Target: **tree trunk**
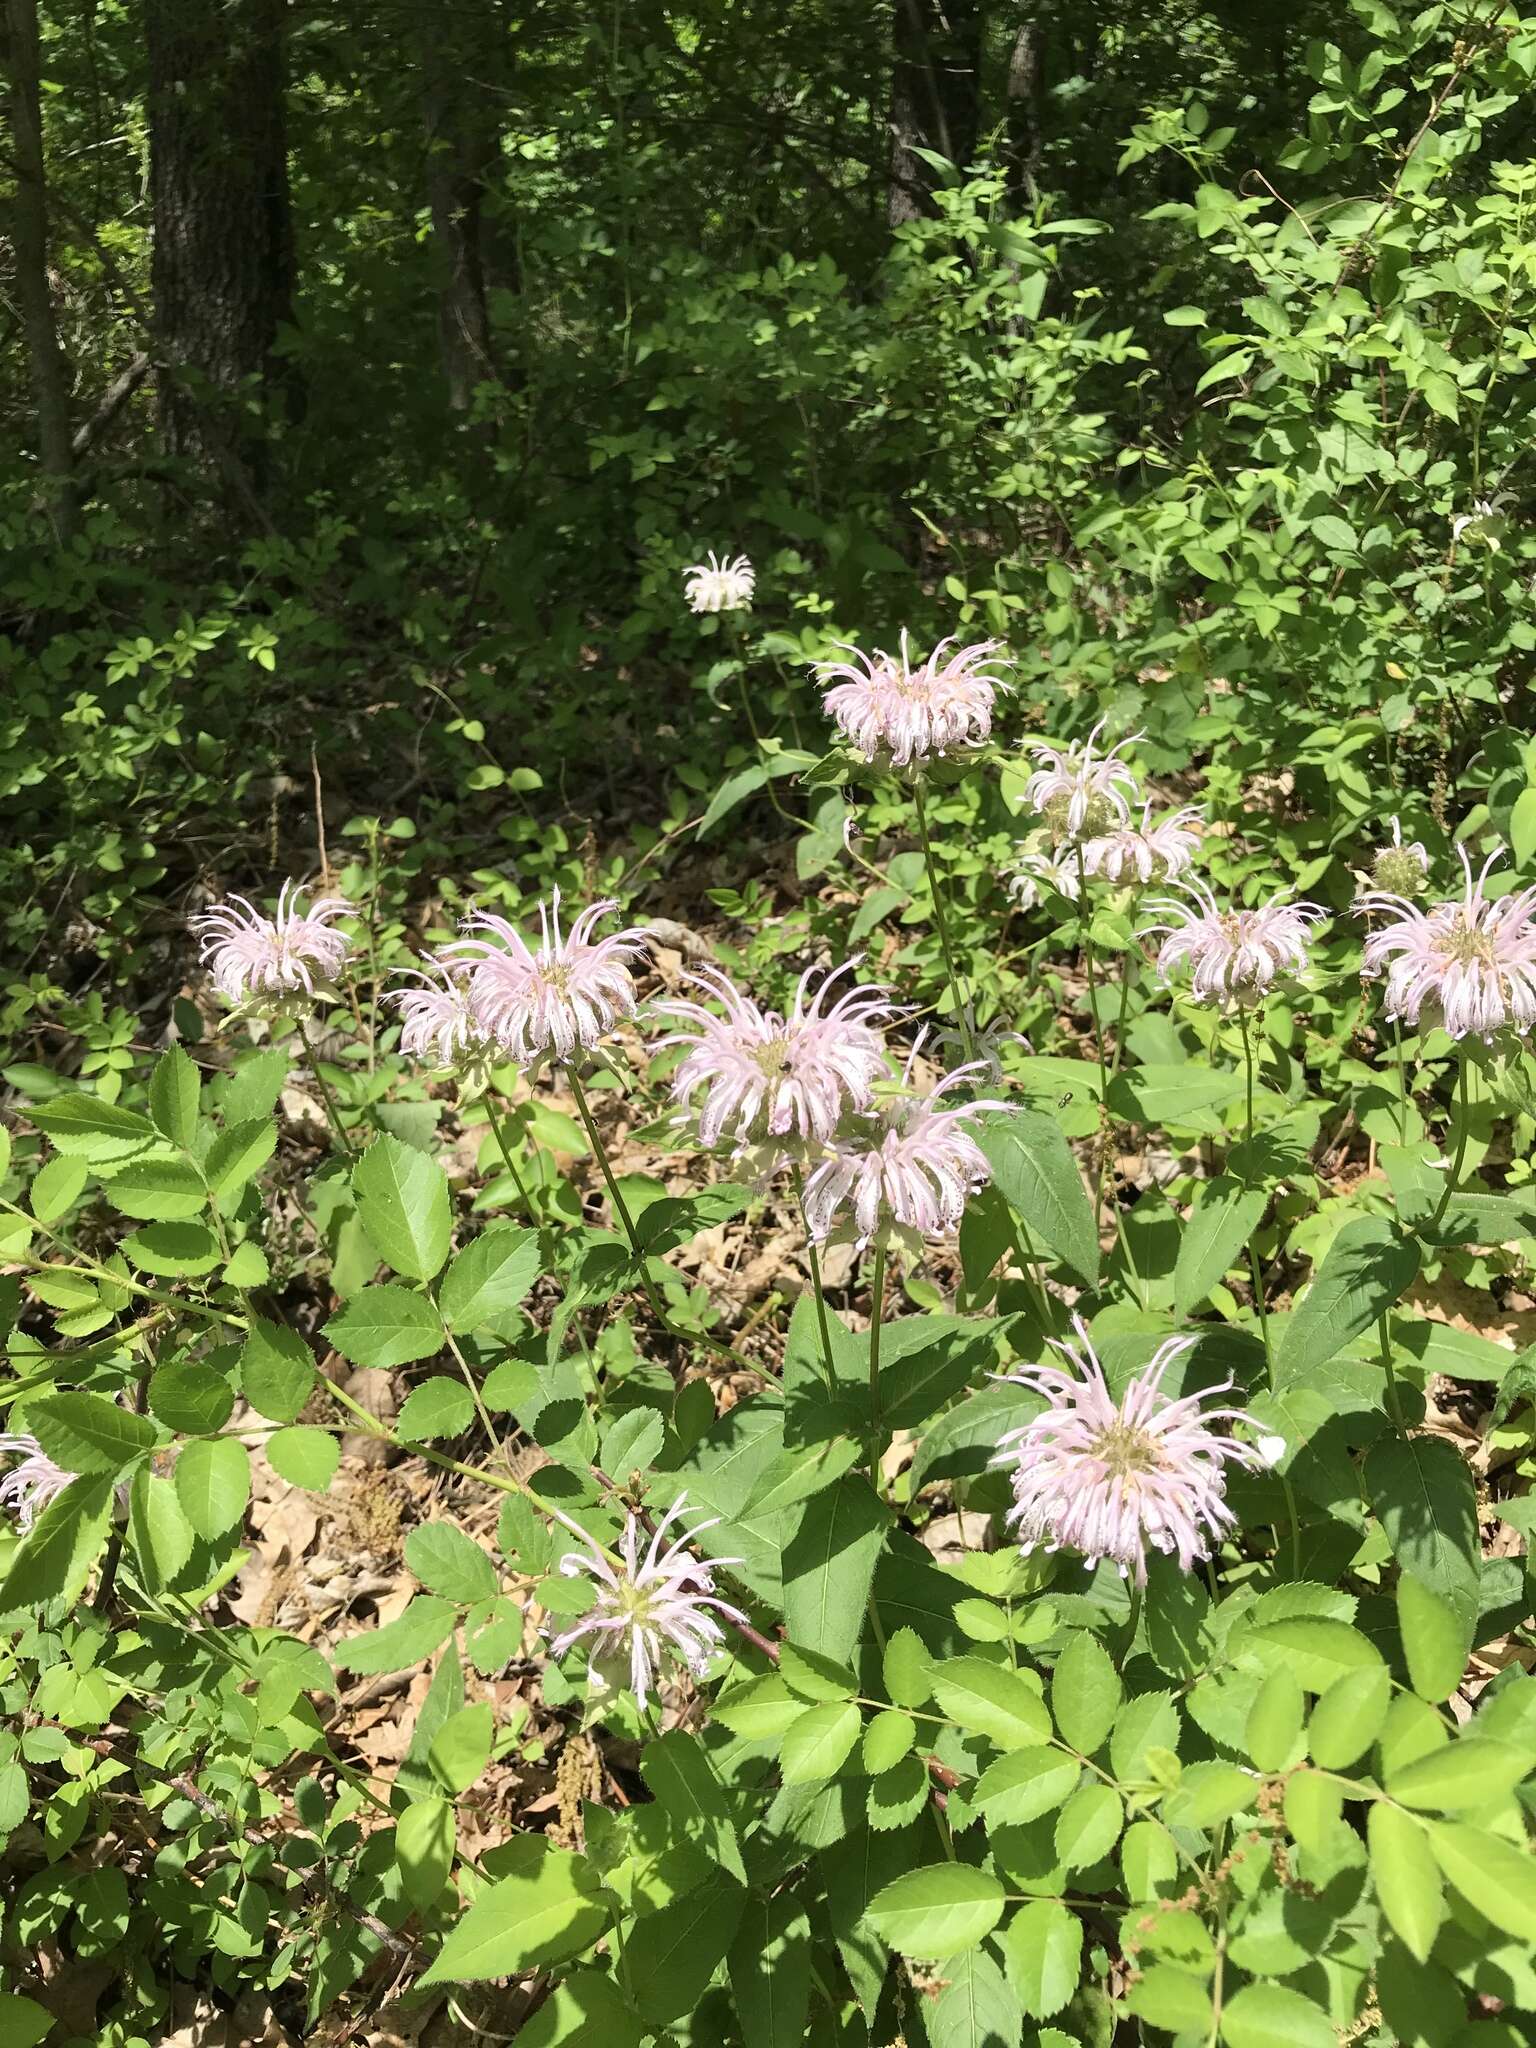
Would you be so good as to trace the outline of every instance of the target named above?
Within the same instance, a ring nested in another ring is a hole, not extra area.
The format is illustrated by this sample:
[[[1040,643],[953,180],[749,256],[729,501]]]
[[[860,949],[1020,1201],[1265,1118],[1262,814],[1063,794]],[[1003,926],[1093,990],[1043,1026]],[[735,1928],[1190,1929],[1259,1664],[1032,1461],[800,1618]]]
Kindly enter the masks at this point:
[[[8,78],[14,164],[17,190],[12,229],[16,276],[15,288],[27,349],[36,417],[40,469],[49,486],[50,509],[61,543],[72,538],[76,514],[70,422],[68,369],[58,341],[48,269],[48,205],[40,110],[39,48],[36,0],[0,0],[0,61]]]
[[[888,222],[894,228],[932,211],[933,171],[917,152],[925,149],[963,167],[974,153],[979,123],[979,82],[984,0],[895,0],[890,126],[891,144]]]
[[[150,182],[154,230],[152,277],[160,371],[161,430],[168,453],[192,460],[248,507],[265,489],[268,467],[264,407],[275,381],[272,353],[279,325],[290,313],[294,268],[285,135],[284,0],[145,0],[149,76]]]
[[[1038,20],[1029,16],[1020,25],[1011,55],[1006,85],[1008,142],[1012,173],[1009,183],[1016,203],[1033,207],[1038,197],[1038,179],[1043,149],[1040,97],[1044,62],[1044,29]]]
[[[495,88],[509,72],[506,26],[493,6],[481,18],[459,0],[424,7],[424,108],[428,145],[428,189],[438,281],[440,348],[450,408],[462,412],[470,407],[475,387],[498,374],[486,296],[488,263],[484,214],[488,182],[499,160],[503,97]]]

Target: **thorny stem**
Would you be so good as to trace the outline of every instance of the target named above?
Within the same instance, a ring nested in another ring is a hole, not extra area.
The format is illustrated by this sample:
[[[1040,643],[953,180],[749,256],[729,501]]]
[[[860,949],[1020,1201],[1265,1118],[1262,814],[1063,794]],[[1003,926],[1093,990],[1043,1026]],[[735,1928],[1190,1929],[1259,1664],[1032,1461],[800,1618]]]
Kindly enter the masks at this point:
[[[923,778],[920,773],[913,776],[912,783],[916,819],[934,911],[935,921],[966,1060],[975,1057],[975,1040],[970,1006],[965,997],[955,963],[943,893],[934,858],[927,820]]]
[[[1459,1125],[1455,1157],[1447,1176],[1440,1200],[1428,1225],[1431,1231],[1437,1229],[1443,1219],[1460,1179],[1470,1134],[1470,1110],[1467,1060],[1463,1054],[1459,1059],[1458,1081]]]
[[[318,1055],[310,1034],[308,1020],[301,1016],[297,1020],[297,1029],[305,1051],[308,1067],[321,1096],[328,1122],[348,1160],[355,1160],[358,1153],[342,1126],[332,1092],[322,1074]]]

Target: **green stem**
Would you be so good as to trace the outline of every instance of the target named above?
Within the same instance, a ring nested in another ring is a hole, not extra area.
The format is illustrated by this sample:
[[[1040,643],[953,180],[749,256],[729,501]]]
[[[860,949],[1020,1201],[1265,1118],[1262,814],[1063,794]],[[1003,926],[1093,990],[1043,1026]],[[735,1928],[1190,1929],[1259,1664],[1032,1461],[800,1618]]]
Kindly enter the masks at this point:
[[[912,781],[916,819],[939,939],[966,1060],[975,1058],[975,1044],[969,1004],[965,998],[956,966],[949,930],[943,892],[937,870],[927,821],[924,785],[921,774],[916,774]]]
[[[298,1033],[304,1048],[309,1069],[321,1096],[329,1124],[343,1152],[350,1161],[357,1157],[356,1149],[342,1126],[333,1094],[322,1074],[317,1052],[310,1035],[308,1020],[301,1015],[297,1020]]]
[[[1407,1434],[1402,1410],[1400,1392],[1396,1379],[1392,1360],[1389,1321],[1385,1312],[1377,1320],[1386,1385],[1387,1408],[1399,1432]]]
[[[491,1093],[488,1088],[483,1095],[482,1100],[501,1157],[517,1189],[520,1200],[534,1221],[539,1222],[530,1193],[517,1166],[505,1132],[505,1128]]]
[[[803,1173],[797,1163],[793,1170],[793,1183],[806,1235],[806,1243],[825,1374],[829,1392],[835,1396],[837,1378],[824,1293],[819,1254],[805,1214]]]
[[[1250,1270],[1256,1309],[1264,1347],[1267,1379],[1271,1393],[1274,1393],[1274,1363],[1262,1271],[1256,1244],[1250,1234],[1248,1246]],[[1250,1013],[1245,1010],[1239,1013],[1245,1065],[1245,1148],[1251,1158],[1254,1134],[1255,1063]]]
[[[1408,1143],[1408,1119],[1411,1105],[1401,1022],[1393,1019],[1393,1035],[1400,1094],[1399,1113],[1400,1139],[1405,1147]]]
[[[1470,1135],[1470,1113],[1467,1059],[1462,1055],[1459,1062],[1458,1096],[1459,1102],[1459,1127],[1454,1160],[1448,1174],[1443,1192],[1429,1224],[1430,1231],[1437,1229],[1443,1219],[1460,1179]]]
[[[870,1445],[871,1477],[878,1494],[880,1490],[879,1465],[882,1407],[879,1386],[880,1357],[888,1243],[888,1233],[882,1229],[876,1236],[873,1249],[873,1268],[871,1278],[871,1316],[868,1353],[871,1440]]]

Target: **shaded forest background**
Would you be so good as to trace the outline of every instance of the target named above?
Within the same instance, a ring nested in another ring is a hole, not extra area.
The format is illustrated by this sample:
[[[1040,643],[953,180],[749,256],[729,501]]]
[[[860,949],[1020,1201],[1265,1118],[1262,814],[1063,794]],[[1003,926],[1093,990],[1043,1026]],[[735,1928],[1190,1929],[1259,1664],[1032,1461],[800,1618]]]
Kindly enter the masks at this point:
[[[281,0],[5,0],[7,234],[0,246],[0,782],[5,951],[21,967],[87,978],[105,951],[132,969],[197,888],[276,873],[314,843],[315,776],[335,821],[407,812],[424,834],[411,856],[539,877],[646,818],[642,839],[697,817],[733,763],[761,788],[774,749],[818,717],[805,664],[831,637],[999,633],[1019,658],[1023,703],[1050,695],[1147,725],[1170,767],[1213,739],[1207,683],[1236,674],[1255,707],[1246,745],[1315,772],[1325,819],[1350,781],[1337,715],[1367,715],[1388,763],[1432,797],[1460,773],[1517,786],[1531,607],[1517,538],[1529,409],[1534,31],[1513,7],[1299,6],[784,0],[685,10],[654,4],[288,6]],[[761,579],[750,645],[713,635],[681,607],[680,570],[711,546],[749,552]],[[747,732],[732,682],[739,661],[778,678],[766,755]],[[1496,498],[1476,550],[1450,524]]]

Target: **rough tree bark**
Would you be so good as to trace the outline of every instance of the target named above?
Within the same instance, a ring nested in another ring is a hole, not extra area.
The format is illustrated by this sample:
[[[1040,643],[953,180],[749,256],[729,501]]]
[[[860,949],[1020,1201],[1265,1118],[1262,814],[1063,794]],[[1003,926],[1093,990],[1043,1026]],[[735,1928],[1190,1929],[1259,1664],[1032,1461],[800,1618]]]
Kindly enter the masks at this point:
[[[262,494],[268,467],[260,400],[277,383],[272,354],[279,324],[290,311],[294,267],[285,132],[284,0],[144,0],[149,80],[150,182],[154,229],[152,272],[162,431],[168,453],[193,459],[239,500]]]
[[[1006,83],[1008,148],[1011,165],[1010,187],[1016,203],[1033,207],[1038,195],[1038,180],[1043,148],[1040,99],[1043,76],[1045,47],[1043,26],[1031,15],[1019,25],[1010,59]]]
[[[931,209],[926,196],[934,186],[933,172],[916,152],[924,148],[963,166],[975,152],[979,118],[979,80],[984,0],[895,0],[890,120],[891,154],[887,213],[892,228],[914,220]]]
[[[48,200],[40,114],[39,38],[36,0],[0,0],[0,65],[8,81],[12,156],[17,188],[12,227],[16,274],[15,288],[26,344],[37,425],[40,470],[50,486],[49,505],[61,542],[70,539],[76,518],[70,421],[68,368],[59,344],[48,271]]]
[[[441,354],[450,407],[458,412],[469,409],[475,387],[498,374],[486,294],[492,259],[487,252],[485,210],[488,183],[497,164],[510,70],[507,25],[495,3],[478,13],[461,0],[437,0],[422,9],[424,111],[428,145],[428,191],[437,273]]]

